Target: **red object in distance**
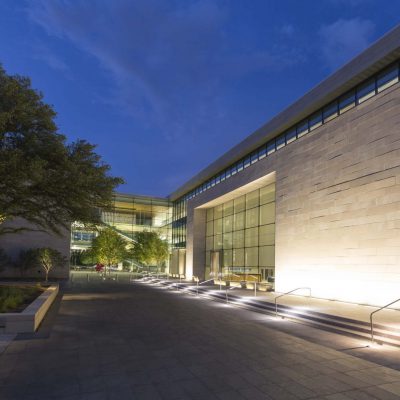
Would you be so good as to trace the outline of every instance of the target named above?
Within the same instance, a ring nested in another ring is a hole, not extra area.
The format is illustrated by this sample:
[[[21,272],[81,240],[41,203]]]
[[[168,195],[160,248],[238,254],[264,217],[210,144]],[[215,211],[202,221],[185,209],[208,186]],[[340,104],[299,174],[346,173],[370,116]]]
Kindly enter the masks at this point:
[[[100,263],[98,263],[97,265],[96,263],[95,270],[98,272],[100,272],[104,269],[104,265]]]

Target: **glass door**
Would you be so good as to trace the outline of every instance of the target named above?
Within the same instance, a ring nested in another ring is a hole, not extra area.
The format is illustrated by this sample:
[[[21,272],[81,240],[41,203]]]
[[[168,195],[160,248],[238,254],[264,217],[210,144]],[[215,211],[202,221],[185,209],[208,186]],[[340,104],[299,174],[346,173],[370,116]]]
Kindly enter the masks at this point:
[[[211,251],[210,254],[211,258],[210,271],[210,276],[214,278],[218,278],[220,276],[221,270],[222,261],[221,259],[222,255],[222,251]]]

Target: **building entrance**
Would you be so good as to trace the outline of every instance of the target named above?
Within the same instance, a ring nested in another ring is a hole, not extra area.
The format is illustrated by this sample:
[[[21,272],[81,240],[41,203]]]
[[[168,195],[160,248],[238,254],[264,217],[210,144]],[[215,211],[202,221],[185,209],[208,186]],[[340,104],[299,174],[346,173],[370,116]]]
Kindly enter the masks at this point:
[[[222,263],[222,252],[220,251],[211,251],[210,253],[211,257],[210,274],[212,277],[216,278],[220,276]]]

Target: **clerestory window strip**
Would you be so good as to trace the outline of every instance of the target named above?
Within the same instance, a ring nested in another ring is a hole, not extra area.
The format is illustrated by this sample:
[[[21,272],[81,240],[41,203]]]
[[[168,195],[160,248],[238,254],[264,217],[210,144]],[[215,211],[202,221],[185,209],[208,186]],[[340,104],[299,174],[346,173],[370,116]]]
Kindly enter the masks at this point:
[[[376,74],[372,77],[367,79],[352,89],[340,96],[311,115],[270,140],[255,150],[251,152],[219,173],[195,188],[176,201],[176,203],[185,202],[212,187],[220,183],[253,164],[277,151],[319,127],[329,122],[353,108],[398,83],[400,78],[400,63],[397,61]]]

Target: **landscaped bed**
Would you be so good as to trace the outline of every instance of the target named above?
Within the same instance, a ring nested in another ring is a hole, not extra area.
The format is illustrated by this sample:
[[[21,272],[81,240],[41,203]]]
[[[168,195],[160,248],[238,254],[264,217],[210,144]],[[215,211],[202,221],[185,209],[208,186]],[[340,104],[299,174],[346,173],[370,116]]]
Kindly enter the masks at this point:
[[[38,285],[32,286],[26,285],[22,286],[12,286],[6,285],[4,286],[0,286],[0,313],[21,312],[30,304],[40,295],[46,289]]]

